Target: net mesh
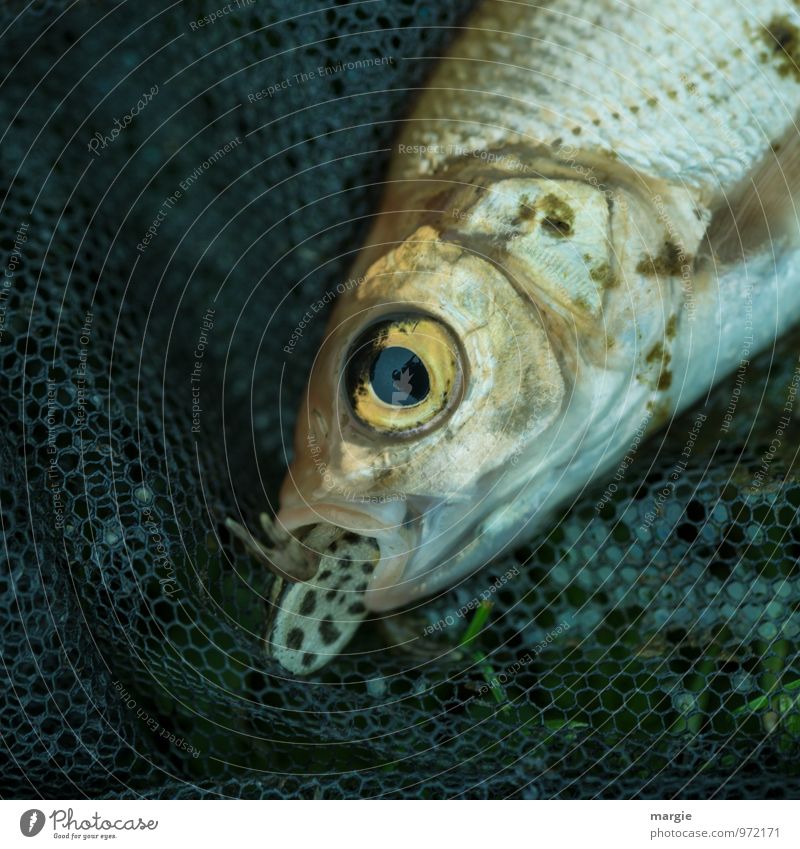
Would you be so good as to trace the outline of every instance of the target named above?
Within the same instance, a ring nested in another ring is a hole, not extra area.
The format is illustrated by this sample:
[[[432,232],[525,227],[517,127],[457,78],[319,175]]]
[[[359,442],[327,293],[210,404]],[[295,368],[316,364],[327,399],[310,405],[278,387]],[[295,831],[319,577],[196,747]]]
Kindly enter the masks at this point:
[[[282,349],[311,304],[343,280],[375,207],[393,133],[469,5],[455,0],[336,2],[235,2],[218,14],[204,3],[53,3],[5,3],[0,14],[3,48],[0,343],[2,558],[2,793],[7,796],[290,797],[702,797],[793,796],[800,785],[800,553],[796,333],[739,370],[655,439],[634,446],[618,468],[580,495],[548,531],[411,614],[365,624],[348,653],[308,680],[293,680],[264,656],[262,638],[271,579],[224,530],[229,514],[255,528],[258,510],[275,503],[299,398],[325,319],[309,322],[291,355]]]

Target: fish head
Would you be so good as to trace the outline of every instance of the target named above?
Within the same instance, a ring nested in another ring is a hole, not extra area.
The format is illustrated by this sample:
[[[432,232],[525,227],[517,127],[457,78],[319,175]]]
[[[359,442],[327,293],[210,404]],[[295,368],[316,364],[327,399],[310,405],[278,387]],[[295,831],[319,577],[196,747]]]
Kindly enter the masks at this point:
[[[525,293],[516,288],[490,258],[440,236],[440,230],[424,225],[371,265],[357,285],[337,301],[324,339],[313,364],[296,431],[295,455],[282,490],[279,521],[289,532],[323,521],[378,540],[381,555],[364,599],[371,610],[391,609],[418,595],[420,584],[440,586],[447,563],[494,505],[492,490],[505,467],[554,422],[564,401],[565,387],[544,319]]]
[[[487,558],[483,537],[492,534],[489,519],[513,505],[521,487],[553,491],[548,456],[571,452],[585,412],[573,404],[572,432],[564,432],[565,414],[581,371],[580,340],[607,350],[605,335],[591,332],[601,321],[603,289],[612,277],[611,210],[607,199],[595,188],[568,180],[508,179],[488,188],[471,186],[452,199],[441,217],[419,224],[401,241],[389,242],[334,305],[329,325],[313,365],[297,424],[295,451],[281,494],[279,521],[289,533],[322,521],[377,540],[381,554],[365,595],[367,609],[386,611],[450,586]]]

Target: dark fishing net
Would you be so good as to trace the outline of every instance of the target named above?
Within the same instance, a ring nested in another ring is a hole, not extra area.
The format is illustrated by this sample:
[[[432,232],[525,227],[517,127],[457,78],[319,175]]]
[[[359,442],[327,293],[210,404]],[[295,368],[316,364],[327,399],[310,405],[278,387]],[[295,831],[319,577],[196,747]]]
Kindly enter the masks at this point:
[[[2,207],[0,500],[2,504],[2,792],[8,796],[291,796],[762,797],[796,795],[800,781],[800,557],[796,334],[733,376],[657,438],[632,448],[627,460],[580,497],[553,529],[417,612],[364,626],[349,653],[308,681],[292,680],[265,658],[261,642],[271,579],[223,529],[227,514],[255,527],[257,512],[275,501],[299,397],[325,318],[309,321],[291,356],[282,350],[311,304],[343,280],[375,206],[393,133],[468,4],[461,2],[292,2],[230,3],[214,21],[212,4],[96,3],[3,6]],[[400,632],[416,637],[404,650],[393,648]]]

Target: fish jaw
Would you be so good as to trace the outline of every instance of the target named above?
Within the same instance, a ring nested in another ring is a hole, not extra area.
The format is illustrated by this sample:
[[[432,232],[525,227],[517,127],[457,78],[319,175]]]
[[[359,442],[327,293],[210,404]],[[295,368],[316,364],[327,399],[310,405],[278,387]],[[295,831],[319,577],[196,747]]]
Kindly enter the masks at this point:
[[[510,547],[530,539],[539,530],[546,528],[565,501],[584,489],[589,482],[611,469],[619,461],[620,453],[653,432],[657,423],[650,411],[655,394],[644,382],[628,381],[626,375],[584,366],[587,373],[580,386],[572,387],[571,404],[566,407],[557,425],[526,445],[505,468],[484,477],[476,487],[462,493],[462,497],[443,500],[425,510],[417,521],[417,545],[405,562],[401,575],[385,572],[378,566],[371,579],[367,606],[372,612],[382,613],[421,602],[466,580]]]
[[[410,556],[418,544],[417,527],[405,522],[407,507],[405,499],[363,500],[345,500],[332,499],[310,500],[302,497],[290,476],[285,483],[281,496],[281,506],[276,522],[291,535],[302,528],[322,522],[337,526],[350,533],[375,540],[379,550],[379,558],[375,573],[380,575],[380,584],[392,586],[401,579]],[[380,609],[373,606],[372,599],[375,594],[375,577],[373,574],[366,591],[364,602],[368,610]]]

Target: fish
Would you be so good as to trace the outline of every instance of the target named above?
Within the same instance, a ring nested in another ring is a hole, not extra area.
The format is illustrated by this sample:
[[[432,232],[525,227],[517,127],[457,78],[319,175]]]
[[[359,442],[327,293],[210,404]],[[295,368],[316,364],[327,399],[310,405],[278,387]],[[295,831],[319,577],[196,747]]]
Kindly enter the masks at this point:
[[[755,7],[712,0],[628,0],[554,0],[547,2],[485,0],[469,15],[416,102],[396,140],[380,207],[314,359],[296,426],[295,443],[275,518],[261,518],[268,546],[231,519],[228,526],[278,577],[266,637],[267,653],[291,673],[315,672],[342,651],[364,618],[419,605],[463,581],[506,550],[546,528],[556,512],[617,464],[634,442],[656,432],[750,356],[769,346],[800,318],[800,237],[795,200],[800,172],[800,15],[794,3],[762,0]]]
[[[267,597],[266,634],[267,655],[275,659],[285,671],[300,675],[307,675],[317,671],[341,653],[367,614],[364,596],[370,578],[379,560],[379,549],[374,539],[351,532],[326,522],[319,522],[290,537],[267,513],[261,513],[260,520],[262,534],[277,548],[266,548],[259,538],[249,533],[245,527],[231,518],[225,520],[230,534],[244,544],[245,548],[272,571],[274,579]]]

